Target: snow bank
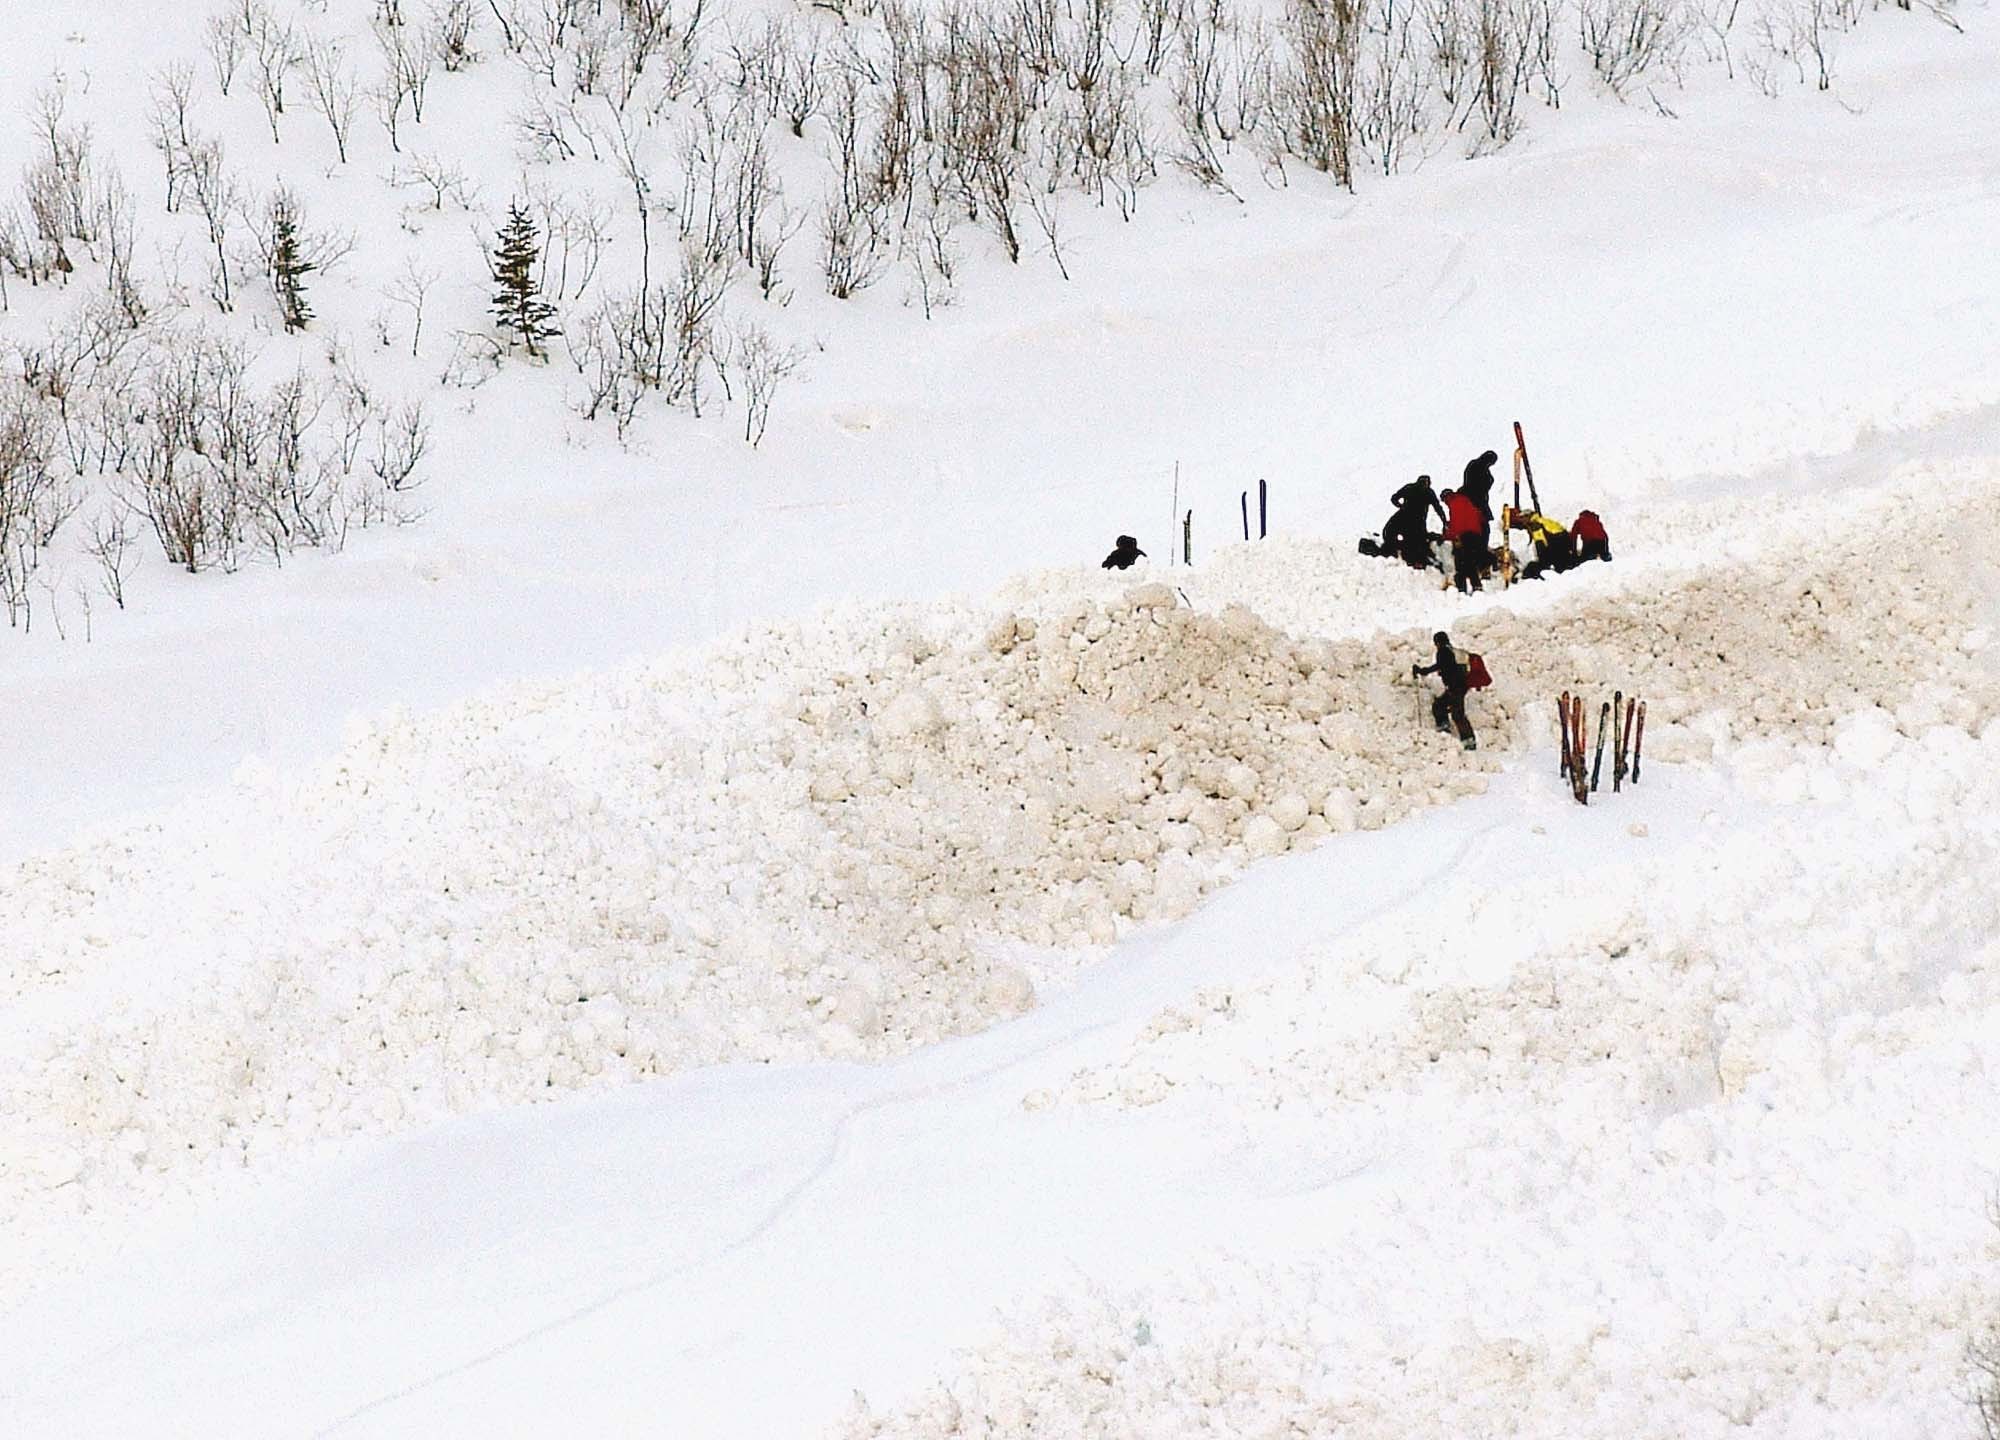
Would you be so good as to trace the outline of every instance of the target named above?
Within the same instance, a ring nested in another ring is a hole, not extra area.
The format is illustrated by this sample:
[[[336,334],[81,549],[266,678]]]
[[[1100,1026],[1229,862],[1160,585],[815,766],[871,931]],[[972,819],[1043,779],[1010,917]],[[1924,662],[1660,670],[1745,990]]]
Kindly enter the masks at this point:
[[[1316,640],[1286,636],[1238,605],[1193,610],[1159,580],[1107,591],[1093,576],[1026,586],[1013,608],[850,609],[641,670],[503,693],[426,717],[391,716],[358,736],[331,768],[304,781],[248,774],[232,796],[15,869],[0,899],[9,1038],[0,1062],[0,1183],[10,1198],[63,1210],[153,1191],[201,1166],[235,1164],[278,1143],[402,1127],[424,1117],[725,1061],[888,1055],[1019,1012],[1061,964],[1024,964],[1020,948],[1109,943],[1133,923],[1176,919],[1244,862],[1480,790],[1506,750],[1546,743],[1557,689],[1623,683],[1651,699],[1648,756],[1691,759],[1750,734],[1827,738],[1841,717],[1865,710],[1913,736],[1943,722],[1972,728],[1995,711],[1992,677],[1970,665],[1958,599],[1934,577],[1963,556],[1942,503],[1910,490],[1863,525],[1819,512],[1816,548],[1714,565],[1681,582],[1602,594],[1581,585],[1532,616],[1489,608],[1453,626],[1500,677],[1473,707],[1487,745],[1474,756],[1430,732],[1424,692],[1406,674],[1428,637],[1353,634],[1350,614]],[[1309,616],[1316,551],[1273,544],[1186,576],[1196,595],[1250,589]],[[1423,578],[1354,559],[1369,583],[1423,587]]]
[[[1844,725],[1834,747],[1761,740],[1731,756],[1770,811],[1759,819],[1711,814],[1673,852],[1648,860],[1646,841],[1511,894],[1476,873],[1414,908],[1328,942],[1261,985],[1211,990],[1154,1016],[1122,1057],[1026,1103],[1165,1108],[1184,1126],[1305,1113],[1344,1162],[1307,1188],[1309,1259],[1275,1265],[1227,1256],[1176,1264],[1131,1293],[1062,1296],[1016,1314],[948,1378],[885,1413],[860,1405],[842,1433],[856,1439],[1096,1434],[1861,1436],[1962,1431],[1963,1338],[1987,1321],[2000,1270],[1984,1205],[2000,1113],[2000,824],[2000,731],[1934,726],[1911,739],[1878,712]]]

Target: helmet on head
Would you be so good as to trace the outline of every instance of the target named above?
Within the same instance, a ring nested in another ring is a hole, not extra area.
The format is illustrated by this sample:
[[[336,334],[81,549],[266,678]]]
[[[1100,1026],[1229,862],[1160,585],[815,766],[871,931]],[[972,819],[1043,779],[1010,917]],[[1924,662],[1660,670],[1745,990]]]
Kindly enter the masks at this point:
[[[1449,638],[1447,632],[1440,631],[1434,633],[1433,640],[1436,645],[1442,647],[1449,644]]]
[[[1121,535],[1117,537],[1117,545],[1121,547],[1137,548],[1136,538],[1128,535]]]

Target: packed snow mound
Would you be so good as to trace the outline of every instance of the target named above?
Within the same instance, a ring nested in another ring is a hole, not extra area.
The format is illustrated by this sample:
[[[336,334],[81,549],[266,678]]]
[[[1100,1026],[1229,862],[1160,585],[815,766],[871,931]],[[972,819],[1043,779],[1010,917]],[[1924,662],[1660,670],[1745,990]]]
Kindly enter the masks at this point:
[[[1124,1434],[1799,1436],[1959,1433],[1964,1336],[1988,1323],[2000,1265],[1984,1204],[2000,1113],[2000,819],[2000,725],[1900,737],[1884,715],[1862,715],[1840,732],[1871,736],[1867,750],[1762,740],[1732,752],[1762,816],[1707,816],[1657,859],[1644,838],[1566,875],[1509,886],[1504,856],[1477,855],[1458,884],[1313,949],[1256,985],[1211,988],[1154,1015],[1117,1059],[1025,1104],[1159,1107],[1185,1126],[1307,1114],[1331,1157],[1300,1156],[1299,1175],[1320,1253],[1276,1267],[1232,1257],[1174,1264],[1148,1290],[1060,1297],[1020,1313],[945,1380],[883,1412],[862,1404],[841,1433],[853,1440]],[[1431,1176],[1407,1212],[1379,1199]]]
[[[1905,734],[1948,722],[1971,728],[1995,711],[1993,677],[1970,661],[1959,599],[1933,577],[1958,555],[1944,502],[1914,491],[1870,528],[1823,515],[1819,548],[1712,568],[1679,585],[1600,596],[1585,587],[1533,618],[1491,608],[1453,629],[1500,677],[1473,707],[1486,747],[1472,756],[1430,731],[1426,694],[1407,675],[1428,635],[1289,637],[1237,605],[1198,611],[1158,580],[1106,594],[1092,578],[997,615],[977,607],[853,608],[612,677],[520,688],[426,717],[389,716],[308,780],[245,775],[238,796],[16,868],[0,901],[11,1036],[0,1062],[0,1179],[9,1197],[67,1208],[153,1190],[199,1166],[234,1164],[277,1143],[397,1128],[436,1115],[727,1061],[890,1055],[1018,1013],[1061,966],[1022,947],[1089,947],[1139,922],[1174,920],[1243,863],[1478,791],[1509,749],[1548,744],[1557,689],[1624,686],[1650,697],[1649,756],[1697,759],[1745,734],[1826,738],[1845,714],[1882,712]],[[1300,549],[1271,547],[1264,562],[1281,574]]]

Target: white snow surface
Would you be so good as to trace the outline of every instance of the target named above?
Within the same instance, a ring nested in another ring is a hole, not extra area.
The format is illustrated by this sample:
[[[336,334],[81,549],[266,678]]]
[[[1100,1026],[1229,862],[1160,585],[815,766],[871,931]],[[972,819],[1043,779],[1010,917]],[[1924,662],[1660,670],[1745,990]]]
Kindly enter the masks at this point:
[[[436,405],[436,460],[420,523],[233,576],[181,577],[154,555],[80,640],[81,556],[55,546],[42,620],[0,643],[7,749],[0,814],[0,1436],[296,1435],[1832,1437],[1969,1436],[1963,1345],[1997,1321],[2000,1151],[2000,533],[2000,374],[1993,12],[1981,4],[1881,11],[1844,38],[1835,93],[1771,100],[1707,67],[1629,104],[1578,85],[1502,152],[1337,191],[1233,157],[1239,201],[1164,176],[1134,218],[1070,210],[1070,278],[974,251],[958,303],[925,321],[893,287],[755,312],[812,355],[753,452],[722,422],[649,414],[623,446],[573,414],[562,369],[510,365],[471,391],[440,383],[453,328],[485,323],[473,216],[411,204],[376,133],[340,168],[307,114],[273,147],[247,94],[197,100],[253,191],[281,178],[361,238],[304,339],[241,313],[265,369],[323,365],[329,336],[359,337],[405,257],[446,266],[422,356],[384,342],[370,375]],[[1396,483],[1490,444],[1522,415],[1545,493],[1606,515],[1617,561],[1468,599],[1352,549]],[[146,72],[196,49],[200,9],[99,0],[10,13],[0,86],[24,96],[58,64],[100,144],[161,227],[143,116]],[[1648,697],[1645,782],[1579,809],[1555,777],[1554,695]],[[494,131],[503,69],[438,77],[420,143],[467,164],[487,203],[524,178]],[[1493,666],[1473,755],[1434,733],[1409,667],[1440,625]],[[1233,545],[1239,492],[1273,479],[1275,538]],[[1077,569],[1129,529],[1155,558],[1127,576]],[[1196,510],[1196,567],[1166,565],[1169,497]],[[74,296],[12,289],[8,345]],[[358,1],[305,7],[311,27],[365,33]],[[0,134],[0,174],[26,156],[20,124]],[[173,234],[147,228],[148,263],[171,269]]]
[[[46,1269],[14,1317],[29,1346],[9,1390],[26,1423],[105,1434],[170,1375],[188,1424],[228,1428],[261,1402],[234,1358],[305,1343],[320,1321],[260,1319],[255,1349],[201,1357],[120,1340],[38,1381],[32,1357],[103,1318],[91,1283],[49,1284],[77,1239],[121,1235],[147,1201],[218,1194],[287,1257],[383,1241],[313,1209],[274,1221],[223,1174],[300,1175],[301,1146],[719,1062],[934,1051],[937,1081],[1006,1113],[1007,1204],[1032,1185],[1074,1197],[1073,1165],[1172,1174],[1121,1252],[1084,1246],[1119,1184],[1025,1247],[1081,1271],[1082,1297],[1025,1313],[935,1390],[887,1411],[858,1402],[843,1434],[1106,1434],[1351,1425],[1361,1434],[1455,1434],[1497,1405],[1519,1433],[1867,1433],[1882,1415],[1947,1417],[1958,1355],[1991,1275],[1980,1193],[2000,1104],[1995,948],[2000,680],[1952,577],[1991,585],[1991,545],[1949,523],[1992,484],[1968,471],[1800,505],[1764,551],[1691,566],[1644,544],[1529,608],[1476,612],[1455,628],[1503,677],[1474,703],[1488,743],[1474,756],[1426,730],[1420,691],[1393,676],[1425,634],[1345,636],[1338,593],[1319,592],[1321,639],[1292,641],[1242,609],[1191,610],[1162,581],[1030,580],[995,610],[868,611],[764,631],[660,665],[381,723],[311,779],[245,778],[236,797],[20,867],[7,932],[44,938],[11,972],[7,1176],[16,1254]],[[290,1396],[311,1429],[480,1428],[503,1404],[499,1356],[544,1334],[518,1295],[455,1342],[357,1362]],[[605,1252],[563,1260],[561,1352],[629,1305],[670,1331],[768,1225],[724,1245],[744,1198],[712,1178],[747,1159],[706,1162],[635,1207],[628,1224],[687,1226],[692,1285],[582,1297]],[[907,1091],[895,1066],[864,1078],[800,1069],[780,1089],[828,1087],[792,1135],[711,1130],[663,1093],[657,1124],[696,1123],[702,1146],[778,1146],[776,1225],[863,1223],[825,1192],[856,1120]],[[1649,697],[1647,784],[1578,812],[1553,778],[1552,693],[1622,682]],[[1283,914],[1268,954],[1197,917],[1181,967],[1126,964],[1073,994],[1065,945],[1154,951],[1205,890],[1252,858],[1325,840],[1313,855],[1251,869],[1244,885]],[[1308,593],[1327,551],[1295,542],[1256,547],[1179,578],[1191,595]],[[134,1283],[198,1334],[220,1304],[199,1243],[177,1280],[141,1268]],[[866,1149],[857,1168],[892,1167],[866,1202],[895,1213],[950,1163],[922,1131],[923,1162]],[[826,1402],[825,1376],[761,1407],[703,1416],[698,1433],[767,1433]],[[514,1287],[443,1200],[438,1276]],[[477,1184],[448,1128],[390,1165]],[[1051,990],[1041,1027],[1004,1026],[990,1051],[936,1045],[1031,1006]],[[1365,595],[1387,574],[1412,612],[1439,603],[1423,576],[1349,566]],[[507,1156],[588,1112],[571,1111],[486,1132]],[[622,1430],[658,1379],[599,1396],[592,1424]],[[1671,529],[1682,539],[1737,522],[1693,507]],[[1482,790],[1504,765],[1506,782],[1475,809],[1410,814]],[[898,1270],[897,1240],[878,1232],[856,1262]],[[1061,1116],[1141,1110],[1138,1131]],[[1087,1155],[1042,1143],[1086,1123]],[[1226,1193],[1243,1224],[1195,1220]],[[961,1309],[938,1333],[977,1339]]]

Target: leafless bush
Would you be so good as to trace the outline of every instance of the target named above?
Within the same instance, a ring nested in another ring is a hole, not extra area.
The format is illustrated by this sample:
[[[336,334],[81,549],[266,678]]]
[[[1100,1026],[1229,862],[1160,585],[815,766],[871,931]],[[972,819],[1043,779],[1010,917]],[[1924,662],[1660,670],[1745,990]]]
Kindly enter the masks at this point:
[[[285,84],[290,71],[304,59],[296,31],[290,23],[279,21],[259,7],[252,39],[252,52],[256,67],[257,93],[266,113],[275,144],[280,142],[279,117],[284,114]]]
[[[204,47],[210,59],[220,92],[227,97],[250,37],[240,20],[237,7],[208,16],[203,27]]]
[[[544,185],[528,187],[529,200],[539,217],[542,242],[538,274],[538,289],[545,298],[558,305],[581,298],[593,281],[610,238],[610,211],[592,196],[573,197]]]
[[[1472,114],[1480,120],[1484,132],[1475,150],[1496,149],[1506,144],[1519,131],[1518,102],[1528,83],[1530,72],[1530,32],[1516,0],[1477,0],[1474,21],[1475,58]]]
[[[770,408],[779,382],[796,370],[804,354],[794,347],[780,345],[761,326],[747,325],[737,331],[733,348],[733,365],[742,387],[745,406],[744,439],[753,446],[760,444],[768,424]]]
[[[819,109],[824,88],[825,70],[817,32],[809,27],[805,34],[785,33],[780,43],[781,68],[778,80],[782,110],[793,135],[801,138],[806,123]]]
[[[193,66],[186,61],[173,61],[154,73],[149,83],[149,122],[154,148],[161,154],[165,170],[165,207],[169,213],[177,212],[186,176],[187,156],[193,143],[189,123],[195,75]]]
[[[410,349],[412,359],[417,357],[428,294],[440,277],[437,270],[416,257],[406,257],[403,267],[384,292],[387,299],[409,311],[412,318]]]
[[[837,299],[849,299],[879,279],[889,260],[889,228],[880,207],[871,203],[859,203],[836,191],[829,194],[820,216],[822,272],[830,295]]]
[[[212,253],[210,267],[210,293],[220,309],[227,312],[233,304],[228,248],[231,227],[242,203],[241,189],[225,168],[220,140],[210,137],[198,137],[187,153],[188,192],[204,221],[206,239]]]
[[[24,176],[24,194],[38,237],[50,254],[50,268],[66,276],[75,268],[66,247],[71,240],[89,244],[95,239],[94,221],[97,213],[92,194],[91,137],[89,125],[66,120],[67,86],[60,74],[37,93],[31,117],[39,147]]]
[[[125,606],[126,577],[137,537],[131,526],[128,513],[121,508],[111,507],[102,511],[91,519],[85,553],[97,563],[102,589],[121,611]]]
[[[31,602],[29,584],[40,563],[41,551],[73,505],[56,462],[54,419],[45,403],[20,384],[8,382],[0,393],[0,604],[5,606],[11,626],[24,622]]]
[[[392,173],[392,183],[402,187],[416,188],[428,192],[433,210],[441,211],[448,198],[461,209],[470,209],[475,197],[473,188],[461,164],[443,159],[433,154],[412,154],[407,165]]]
[[[96,217],[93,223],[104,267],[107,293],[128,326],[136,327],[145,319],[146,308],[133,277],[134,233],[130,194],[114,168],[106,175],[97,188],[94,203]]]
[[[303,52],[303,61],[315,110],[326,120],[336,142],[338,158],[343,165],[348,159],[348,142],[359,106],[359,86],[347,61],[344,43],[333,38],[308,41]]]
[[[1371,166],[1386,175],[1395,173],[1413,150],[1420,150],[1432,107],[1434,73],[1421,54],[1416,21],[1409,10],[1378,39],[1366,62],[1363,84],[1364,101],[1356,134]]]
[[[372,27],[383,61],[384,71],[374,90],[377,114],[395,151],[400,153],[400,116],[407,105],[415,122],[421,124],[427,87],[436,60],[432,49],[411,33],[408,25],[391,22],[378,13]]]
[[[958,261],[958,250],[952,236],[953,218],[949,208],[934,204],[925,209],[918,224],[906,230],[904,237],[904,255],[926,318],[931,318],[935,310],[950,304],[956,296]]]
[[[417,485],[417,472],[428,451],[431,424],[421,403],[411,400],[377,417],[369,459],[371,470],[389,492],[403,492]]]
[[[475,63],[479,57],[472,47],[472,38],[479,14],[474,0],[434,0],[429,7],[425,37],[435,58],[448,73],[456,73]]]
[[[580,124],[573,104],[557,97],[542,87],[531,85],[524,97],[522,106],[512,116],[512,125],[526,158],[531,161],[570,160],[576,157],[579,138],[588,129]]]
[[[704,375],[719,364],[724,333],[720,327],[722,303],[740,262],[734,254],[683,243],[676,272],[666,284],[615,295],[571,327],[565,345],[586,387],[577,407],[587,420],[610,415],[624,435],[645,393],[657,393],[669,404],[685,406],[699,417],[704,403]]]
[[[1677,0],[1578,0],[1579,33],[1583,48],[1605,85],[1621,97],[1636,80],[1653,69],[1677,65],[1687,38],[1687,23]]]
[[[1351,189],[1358,113],[1363,0],[1288,0],[1284,19],[1289,61],[1278,73],[1278,101],[1285,119],[1291,151],[1315,169],[1328,173],[1338,184]]]

